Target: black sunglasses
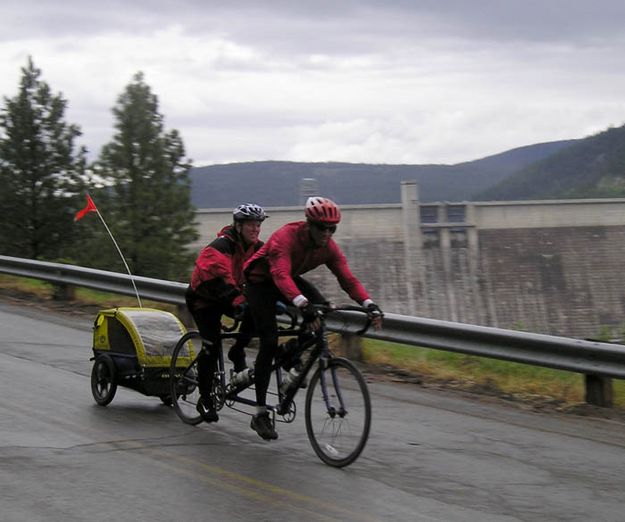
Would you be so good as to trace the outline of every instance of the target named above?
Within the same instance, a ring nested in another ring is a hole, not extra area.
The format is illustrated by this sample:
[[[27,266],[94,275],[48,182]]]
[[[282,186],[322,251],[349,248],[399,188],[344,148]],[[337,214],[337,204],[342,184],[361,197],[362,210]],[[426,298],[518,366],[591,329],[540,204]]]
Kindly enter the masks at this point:
[[[337,229],[337,225],[335,224],[329,225],[325,225],[321,223],[313,222],[312,225],[320,231],[328,231],[333,234],[335,233]]]

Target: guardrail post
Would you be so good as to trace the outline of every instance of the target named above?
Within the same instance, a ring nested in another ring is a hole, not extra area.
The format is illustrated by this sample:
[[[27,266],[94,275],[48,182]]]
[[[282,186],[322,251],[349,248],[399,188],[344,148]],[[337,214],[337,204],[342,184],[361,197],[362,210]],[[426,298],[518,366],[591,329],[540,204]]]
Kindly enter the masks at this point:
[[[53,284],[53,291],[52,296],[54,300],[61,301],[71,301],[75,299],[75,286],[69,284],[63,283]]]
[[[604,407],[613,407],[613,398],[612,379],[608,377],[593,375],[585,375],[585,401],[589,404]]]
[[[362,337],[348,333],[344,333],[339,336],[339,349],[342,355],[353,361],[363,361],[362,348]]]

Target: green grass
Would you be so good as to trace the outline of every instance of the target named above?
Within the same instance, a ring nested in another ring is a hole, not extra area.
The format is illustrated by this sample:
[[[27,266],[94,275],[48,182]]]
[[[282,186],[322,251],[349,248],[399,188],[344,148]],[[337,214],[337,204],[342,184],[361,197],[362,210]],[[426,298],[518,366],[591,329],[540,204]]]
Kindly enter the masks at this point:
[[[12,289],[43,296],[49,296],[52,292],[52,285],[40,280],[19,277],[2,274],[0,274],[0,287],[8,289]]]
[[[98,305],[102,307],[135,307],[139,306],[136,297],[113,294],[95,290],[83,288],[76,288],[76,300],[81,302]],[[177,306],[147,300],[142,300],[142,306],[175,312]]]
[[[78,305],[94,305],[102,308],[127,307],[135,307],[139,305],[136,297],[109,293],[80,287],[75,288],[75,296],[72,302]],[[0,288],[8,290],[12,290],[22,294],[32,295],[42,300],[52,300],[54,297],[55,285],[40,280],[0,274]],[[142,300],[143,306],[172,312],[176,314],[176,306],[169,304],[146,300]]]
[[[571,404],[584,402],[584,378],[581,374],[522,364],[432,349],[402,345],[388,342],[365,339],[363,345],[363,357],[367,363],[387,365],[419,375],[424,381],[441,382],[452,382],[460,388],[481,388],[521,398],[553,400]],[[613,380],[614,405],[619,408],[625,408],[625,382],[621,380]]]

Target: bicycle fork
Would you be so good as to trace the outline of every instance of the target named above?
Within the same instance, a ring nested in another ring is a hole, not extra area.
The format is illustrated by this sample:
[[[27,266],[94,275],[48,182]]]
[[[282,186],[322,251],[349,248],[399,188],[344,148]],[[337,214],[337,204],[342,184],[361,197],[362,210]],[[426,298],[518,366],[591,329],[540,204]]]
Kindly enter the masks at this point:
[[[320,378],[320,385],[324,402],[329,416],[333,419],[338,415],[342,419],[347,413],[340,387],[340,383],[334,366],[330,364],[330,358],[328,345],[325,333],[320,341],[322,342],[321,353],[319,358]],[[327,380],[328,374],[327,369],[330,369],[330,374],[332,381],[332,385],[335,391],[338,402],[338,410],[334,405],[328,391],[328,384]]]
[[[336,398],[338,401],[338,409],[333,403],[329,393],[328,392],[328,384],[327,380],[328,376],[328,372],[327,361],[326,363],[326,367],[321,369],[320,376],[320,383],[323,399],[330,418],[335,418],[337,415],[341,418],[345,417],[347,413],[343,397],[341,392],[339,380],[337,376],[335,367],[330,367],[330,375],[332,380],[332,384],[336,394]]]

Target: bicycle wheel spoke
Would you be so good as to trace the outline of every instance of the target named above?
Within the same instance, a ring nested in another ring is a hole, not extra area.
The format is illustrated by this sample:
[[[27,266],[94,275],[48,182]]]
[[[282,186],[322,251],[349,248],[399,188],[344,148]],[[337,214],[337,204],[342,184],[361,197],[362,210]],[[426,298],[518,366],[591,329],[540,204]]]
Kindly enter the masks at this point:
[[[327,464],[338,467],[346,466],[355,460],[363,450],[369,435],[371,411],[369,395],[364,380],[358,370],[347,360],[338,358],[332,360],[324,373],[318,370],[312,378],[306,401],[306,424],[308,436],[317,455]]]

